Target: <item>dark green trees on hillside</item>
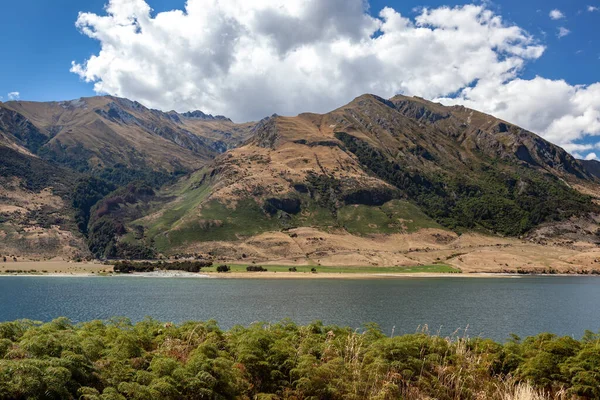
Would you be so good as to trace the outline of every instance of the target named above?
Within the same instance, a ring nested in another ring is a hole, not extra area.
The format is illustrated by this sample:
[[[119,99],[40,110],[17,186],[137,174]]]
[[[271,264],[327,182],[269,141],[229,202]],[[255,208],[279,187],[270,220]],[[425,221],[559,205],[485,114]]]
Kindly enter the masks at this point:
[[[541,223],[560,220],[593,212],[599,212],[600,208],[592,202],[590,197],[582,194],[571,188],[557,178],[538,170],[507,164],[502,167],[492,168],[488,165],[474,166],[475,170],[468,174],[455,171],[434,174],[406,168],[400,160],[396,160],[370,145],[366,142],[346,133],[339,132],[334,135],[345,144],[346,149],[355,155],[363,165],[379,178],[395,186],[409,199],[413,201],[427,214],[448,228],[482,228],[500,234],[515,236],[523,234]],[[496,159],[489,162],[500,164]]]
[[[76,212],[76,218],[80,231],[85,234],[87,233],[89,219],[92,207],[108,194],[116,189],[115,185],[107,181],[90,176],[90,177],[81,178],[75,187],[72,197],[72,204]]]
[[[155,251],[150,247],[141,242],[131,243],[119,240],[121,236],[127,233],[125,225],[127,219],[134,219],[141,216],[141,210],[134,205],[145,204],[155,195],[154,189],[143,182],[133,182],[112,192],[96,203],[90,211],[90,216],[88,224],[88,246],[93,255],[98,258],[152,259],[156,256]]]

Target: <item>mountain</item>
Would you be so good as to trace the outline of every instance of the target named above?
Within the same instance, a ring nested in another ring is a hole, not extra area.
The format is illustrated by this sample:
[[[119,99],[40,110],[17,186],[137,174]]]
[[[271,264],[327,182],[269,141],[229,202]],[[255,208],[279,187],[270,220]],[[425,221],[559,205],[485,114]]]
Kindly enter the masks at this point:
[[[162,201],[157,200],[145,216],[132,222],[160,252],[209,252],[240,257],[249,253],[268,258],[276,254],[284,259],[309,257],[290,236],[312,229],[305,239],[322,237],[322,233],[367,237],[380,234],[403,235],[429,229],[432,236],[425,241],[431,245],[446,244],[458,233],[473,232],[494,237],[521,237],[541,243],[548,241],[580,242],[593,247],[598,242],[596,218],[600,209],[593,199],[600,194],[598,178],[582,163],[560,148],[521,128],[488,115],[462,107],[447,107],[420,99],[398,96],[388,100],[365,94],[345,106],[326,114],[302,114],[296,117],[273,116],[260,121],[254,130],[256,134],[243,145],[217,157],[211,164],[161,191]],[[281,232],[262,246],[241,246],[268,232]],[[339,248],[338,244],[310,248],[328,257]],[[551,227],[562,223],[558,236]],[[277,254],[276,246],[286,249]],[[586,230],[578,229],[585,222]]]
[[[194,111],[183,114],[150,110],[138,103],[112,97],[100,97],[60,103],[11,102],[0,105],[0,144],[22,158],[70,170],[71,221],[94,257],[154,258],[160,256],[206,253],[225,261],[240,261],[360,265],[413,265],[417,263],[448,262],[466,271],[554,268],[563,271],[592,268],[600,257],[600,181],[595,164],[575,159],[562,149],[513,124],[461,106],[448,107],[418,98],[399,96],[387,99],[366,94],[329,113],[285,117],[274,115],[255,123],[235,124],[225,117]]]
[[[109,96],[58,102],[36,102],[12,101],[0,104],[0,178],[2,182],[2,193],[0,199],[0,230],[3,236],[0,254],[17,254],[32,257],[65,256],[69,258],[90,255],[85,237],[91,206],[110,192],[133,181],[143,181],[155,187],[174,180],[183,174],[200,168],[225,151],[240,144],[248,138],[255,123],[237,124],[222,116],[215,117],[196,111],[183,114],[148,109],[137,102]]]
[[[102,96],[59,102],[36,102],[12,101],[0,104],[0,136],[5,142],[10,141],[43,158],[83,171],[94,170],[121,165],[129,168],[171,172],[176,171],[189,171],[199,168],[219,154],[242,143],[249,137],[253,123],[237,124],[224,117],[207,115],[199,111],[182,114],[149,109],[137,102],[110,96]]]
[[[588,172],[589,174],[594,176],[599,179],[600,179],[600,162],[596,160],[580,160],[580,161]]]

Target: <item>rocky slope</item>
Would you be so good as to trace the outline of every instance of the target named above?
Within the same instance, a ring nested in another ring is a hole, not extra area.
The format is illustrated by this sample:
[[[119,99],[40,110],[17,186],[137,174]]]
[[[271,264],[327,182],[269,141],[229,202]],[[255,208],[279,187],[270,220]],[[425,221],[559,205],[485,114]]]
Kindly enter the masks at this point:
[[[138,169],[163,170],[169,172],[178,170],[189,171],[199,168],[217,155],[240,144],[250,135],[254,123],[236,124],[224,117],[214,117],[198,111],[182,114],[149,109],[139,103],[125,99],[108,96],[101,96],[70,101],[45,103],[35,102],[13,101],[0,104],[0,140],[18,145],[39,156],[81,170],[91,170],[114,166],[119,164]]]

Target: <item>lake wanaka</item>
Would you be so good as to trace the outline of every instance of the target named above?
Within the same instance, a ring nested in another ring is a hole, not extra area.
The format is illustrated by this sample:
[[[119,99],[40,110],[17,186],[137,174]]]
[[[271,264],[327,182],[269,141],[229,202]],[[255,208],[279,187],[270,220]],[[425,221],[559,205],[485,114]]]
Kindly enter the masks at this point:
[[[479,336],[500,340],[506,340],[511,333],[526,336],[547,332],[580,338],[585,330],[600,331],[600,277],[516,277],[466,278],[462,277],[355,280],[349,279],[193,279],[130,277],[50,277],[0,276],[0,321],[23,319],[48,321],[64,315],[75,322],[124,316],[138,322],[148,316],[158,320],[178,323],[189,320],[216,320],[224,330],[238,324],[248,325],[254,322],[274,322],[287,318],[302,325],[319,319],[326,324],[334,324],[359,328],[370,321],[379,324],[386,335],[411,333],[426,327],[431,333],[444,335]]]

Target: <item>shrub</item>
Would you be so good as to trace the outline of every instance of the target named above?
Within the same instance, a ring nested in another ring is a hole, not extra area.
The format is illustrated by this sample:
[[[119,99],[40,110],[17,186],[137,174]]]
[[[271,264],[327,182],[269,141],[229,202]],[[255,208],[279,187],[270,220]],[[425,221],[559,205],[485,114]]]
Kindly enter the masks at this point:
[[[265,272],[268,270],[261,266],[257,266],[251,265],[246,268],[247,272]]]
[[[225,273],[230,271],[232,269],[229,266],[225,265],[219,265],[216,270],[220,273]]]
[[[187,261],[165,262],[155,262],[143,261],[139,262],[125,261],[121,261],[114,263],[113,271],[117,273],[150,272],[157,270],[170,270],[183,271],[197,273],[203,268],[212,266],[212,261]]]
[[[541,399],[600,398],[600,335],[589,332],[580,341],[544,334],[522,340],[515,338],[503,344],[484,339],[449,339],[420,333],[387,338],[375,324],[367,324],[362,330],[324,325],[320,321],[301,327],[288,320],[273,324],[256,323],[249,327],[237,326],[227,332],[220,331],[215,322],[189,322],[178,325],[147,319],[134,325],[124,318],[75,324],[62,318],[46,324],[24,320],[0,323],[0,399],[50,398],[71,399],[234,399],[332,399],[482,399],[499,400],[520,398]]]

